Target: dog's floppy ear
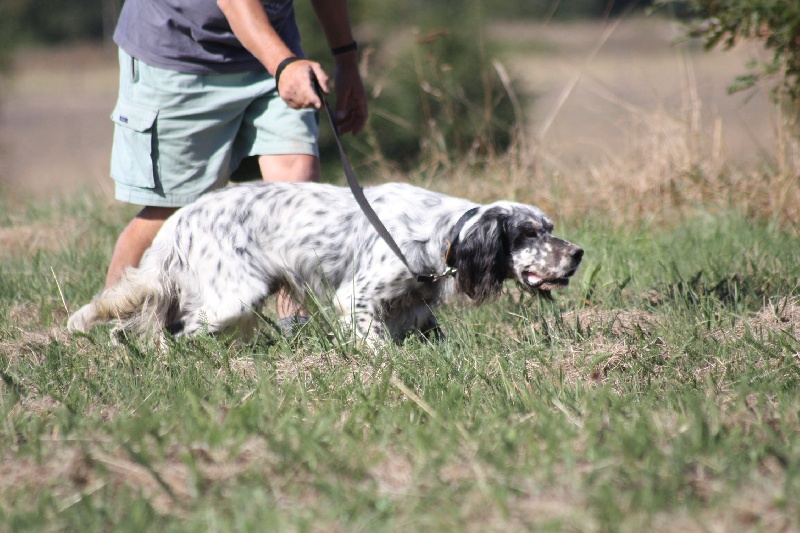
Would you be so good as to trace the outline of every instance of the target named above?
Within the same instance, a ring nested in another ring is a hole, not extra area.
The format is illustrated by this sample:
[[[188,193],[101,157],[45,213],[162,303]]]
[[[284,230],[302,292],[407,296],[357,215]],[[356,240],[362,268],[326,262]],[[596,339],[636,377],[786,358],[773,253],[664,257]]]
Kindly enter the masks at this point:
[[[459,289],[478,303],[500,292],[509,269],[509,245],[504,225],[509,216],[499,209],[491,209],[481,215],[458,245],[455,251],[456,282]]]

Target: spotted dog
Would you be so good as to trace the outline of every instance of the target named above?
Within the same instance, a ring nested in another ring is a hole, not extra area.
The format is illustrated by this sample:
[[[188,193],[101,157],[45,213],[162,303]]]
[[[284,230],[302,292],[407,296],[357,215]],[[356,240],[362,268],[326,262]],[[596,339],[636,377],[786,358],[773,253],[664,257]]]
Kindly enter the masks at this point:
[[[544,293],[565,287],[582,262],[582,248],[552,235],[553,222],[535,206],[503,201],[482,205],[404,184],[392,183],[363,189],[367,197],[415,272],[453,274],[433,283],[419,282],[372,228],[348,189],[319,183],[256,183],[225,188],[208,194],[170,216],[137,267],[128,269],[117,285],[105,290],[69,318],[70,331],[86,331],[99,323],[116,323],[116,329],[147,337],[192,335],[201,331],[216,332],[237,327],[250,331],[257,323],[257,314],[267,297],[283,288],[300,303],[311,294],[321,302],[331,301],[343,324],[354,326],[359,337],[374,345],[389,339],[398,342],[411,332],[440,334],[432,309],[462,293],[478,304],[499,293],[506,279],[513,279],[532,292]]]

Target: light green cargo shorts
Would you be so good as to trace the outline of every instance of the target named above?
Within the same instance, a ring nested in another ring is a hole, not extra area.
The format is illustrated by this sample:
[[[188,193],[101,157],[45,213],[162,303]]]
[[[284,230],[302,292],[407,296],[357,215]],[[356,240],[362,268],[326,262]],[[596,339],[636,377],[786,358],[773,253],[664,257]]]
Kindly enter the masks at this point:
[[[112,152],[111,175],[116,183],[116,199],[130,203],[148,206],[179,207],[190,203],[209,190],[224,186],[244,158],[258,155],[303,154],[318,156],[317,140],[318,130],[317,112],[313,109],[295,110],[288,107],[275,90],[275,79],[265,70],[231,74],[188,74],[153,67],[134,59],[120,49],[120,81],[119,98],[111,118],[116,123]]]

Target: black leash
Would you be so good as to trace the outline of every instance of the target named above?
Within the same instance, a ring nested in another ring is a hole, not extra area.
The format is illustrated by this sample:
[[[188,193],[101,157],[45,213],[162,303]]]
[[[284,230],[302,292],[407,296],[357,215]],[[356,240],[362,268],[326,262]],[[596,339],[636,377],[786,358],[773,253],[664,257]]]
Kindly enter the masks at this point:
[[[357,180],[341,143],[339,131],[333,111],[329,106],[319,82],[314,78],[314,87],[325,108],[333,131],[348,184],[354,196],[362,211],[379,235],[419,282],[430,283],[436,282],[443,278],[454,274],[455,270],[450,264],[442,274],[417,274],[410,266],[404,255],[369,203],[363,192],[362,188]]]

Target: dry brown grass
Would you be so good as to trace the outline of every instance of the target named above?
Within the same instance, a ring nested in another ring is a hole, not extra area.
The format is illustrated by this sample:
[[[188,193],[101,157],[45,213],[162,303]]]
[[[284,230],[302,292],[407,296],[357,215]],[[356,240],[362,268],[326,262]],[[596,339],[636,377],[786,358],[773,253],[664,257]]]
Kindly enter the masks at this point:
[[[665,361],[685,357],[677,348],[657,335],[659,331],[664,331],[668,326],[659,323],[659,318],[654,314],[644,311],[588,309],[565,312],[560,319],[565,324],[576,324],[589,334],[566,351],[567,355],[546,364],[536,359],[528,360],[529,372],[538,374],[563,375],[565,383],[572,385],[579,383],[608,384],[615,388],[614,374],[628,374],[642,354],[643,349],[637,338],[651,338],[648,348],[654,348]],[[733,344],[748,336],[763,342],[771,342],[776,334],[784,334],[794,337],[800,336],[800,299],[788,297],[776,302],[768,302],[760,311],[730,327],[713,327],[707,334],[722,344]],[[692,375],[684,377],[703,381],[707,375],[725,376],[725,365],[750,365],[750,350],[746,349],[730,361],[708,360],[703,365],[671,365],[670,368],[692,368]],[[545,335],[544,330],[557,331],[559,326],[552,317],[543,324],[532,323],[530,327],[536,339]],[[657,364],[654,368],[655,376],[666,370]],[[780,361],[763,361],[765,365],[779,366]],[[800,352],[793,355],[800,360]]]
[[[0,256],[29,256],[40,250],[54,251],[72,241],[77,235],[77,225],[75,220],[63,220],[30,224],[13,223],[6,227],[0,227]]]
[[[709,210],[739,209],[756,218],[767,220],[774,218],[788,228],[800,228],[800,164],[783,174],[766,170],[744,170],[730,165],[729,160],[714,152],[714,140],[691,130],[693,126],[660,112],[652,115],[632,117],[630,147],[632,154],[617,158],[610,157],[587,166],[586,173],[580,176],[563,176],[560,188],[568,192],[572,202],[566,202],[574,217],[581,212],[599,212],[610,216],[610,220],[619,224],[629,224],[641,221],[667,221],[698,208]],[[792,141],[795,150],[800,148],[796,141]],[[559,200],[559,211],[563,202]]]
[[[123,486],[143,495],[153,507],[161,513],[184,516],[184,506],[199,495],[198,491],[211,484],[224,485],[249,470],[266,469],[275,461],[271,456],[264,441],[254,437],[239,445],[226,447],[224,451],[209,449],[204,443],[197,443],[187,449],[176,448],[166,453],[166,460],[147,465],[120,447],[109,447],[103,438],[86,437],[78,441],[61,439],[56,436],[44,443],[43,455],[39,460],[5,454],[0,462],[0,499],[22,486],[54,491],[64,503],[64,509],[98,490]],[[180,456],[187,453],[193,457],[195,469],[191,470]]]

